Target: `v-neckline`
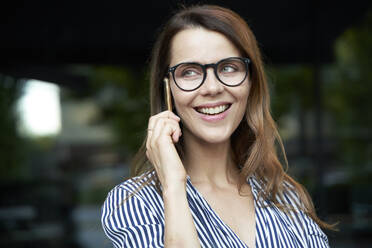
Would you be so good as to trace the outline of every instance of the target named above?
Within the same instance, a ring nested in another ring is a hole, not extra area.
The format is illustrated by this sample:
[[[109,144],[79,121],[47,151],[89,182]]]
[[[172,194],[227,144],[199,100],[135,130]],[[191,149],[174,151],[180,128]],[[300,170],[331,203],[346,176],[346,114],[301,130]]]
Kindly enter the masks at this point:
[[[246,248],[250,248],[235,232],[228,224],[226,224],[218,214],[210,205],[206,199],[203,195],[192,183],[189,175],[187,175],[187,180],[192,189],[195,191],[198,196],[203,202],[207,207],[210,212],[216,218],[217,218],[218,222],[222,223],[222,224],[228,231],[234,235],[237,240]],[[254,192],[252,183],[250,178],[247,178],[247,183],[249,184],[251,192],[253,197],[254,207],[255,232],[254,237],[255,235],[255,239],[254,243],[256,248],[257,240],[257,214],[256,197]]]

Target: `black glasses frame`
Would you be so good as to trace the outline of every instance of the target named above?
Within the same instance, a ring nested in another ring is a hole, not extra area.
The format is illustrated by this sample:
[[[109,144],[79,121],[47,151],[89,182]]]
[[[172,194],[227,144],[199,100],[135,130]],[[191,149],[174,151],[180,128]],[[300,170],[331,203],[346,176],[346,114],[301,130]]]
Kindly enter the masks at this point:
[[[168,71],[172,76],[174,81],[178,88],[184,91],[193,91],[199,88],[204,83],[207,76],[207,68],[212,67],[215,75],[218,80],[219,81],[223,84],[230,87],[235,87],[241,85],[245,80],[247,77],[249,71],[250,73],[250,67],[251,61],[249,58],[245,57],[229,57],[219,61],[216,63],[202,64],[195,62],[186,62],[180,63],[174,66],[169,68]],[[220,64],[231,59],[238,59],[244,62],[246,68],[246,73],[243,79],[240,83],[235,85],[231,85],[227,84],[220,79],[218,75],[217,69]],[[186,90],[182,88],[178,85],[176,80],[175,77],[175,72],[178,66],[183,65],[183,64],[187,64],[200,66],[202,68],[203,72],[203,78],[201,82],[196,88],[188,90]]]

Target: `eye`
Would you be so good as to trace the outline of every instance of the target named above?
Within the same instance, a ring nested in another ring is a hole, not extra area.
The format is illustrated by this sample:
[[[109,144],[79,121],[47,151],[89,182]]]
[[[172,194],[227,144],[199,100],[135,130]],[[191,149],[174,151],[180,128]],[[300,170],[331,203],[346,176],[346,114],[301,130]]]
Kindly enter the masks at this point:
[[[182,65],[176,69],[176,76],[182,78],[187,79],[191,79],[199,77],[202,75],[203,75],[203,69],[196,65],[183,64],[185,65]]]
[[[237,70],[235,66],[231,65],[223,65],[222,69],[221,67],[221,72],[225,73],[229,73],[234,72]]]
[[[185,77],[191,77],[199,74],[198,73],[198,72],[194,70],[190,69],[186,69],[188,70],[184,70],[182,73],[182,76]]]
[[[241,61],[237,59],[231,59],[221,62],[218,67],[218,72],[222,74],[229,74],[229,75],[242,72],[246,69],[245,68],[244,62]]]

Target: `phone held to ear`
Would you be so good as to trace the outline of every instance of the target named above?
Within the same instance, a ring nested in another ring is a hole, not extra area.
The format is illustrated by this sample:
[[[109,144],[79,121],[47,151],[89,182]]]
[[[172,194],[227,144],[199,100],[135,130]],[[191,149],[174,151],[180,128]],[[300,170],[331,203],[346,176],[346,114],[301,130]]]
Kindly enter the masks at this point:
[[[167,105],[167,109],[170,111],[172,111],[172,106],[171,95],[169,83],[169,79],[167,78],[164,79],[165,87],[165,101]]]

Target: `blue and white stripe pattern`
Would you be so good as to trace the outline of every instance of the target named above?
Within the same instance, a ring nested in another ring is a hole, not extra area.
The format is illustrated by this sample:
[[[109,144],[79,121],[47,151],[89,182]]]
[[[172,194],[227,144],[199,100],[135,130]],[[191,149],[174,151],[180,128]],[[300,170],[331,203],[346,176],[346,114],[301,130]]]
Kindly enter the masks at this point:
[[[130,178],[110,191],[102,208],[102,223],[105,233],[111,240],[116,248],[126,247],[135,248],[157,248],[164,247],[164,207],[162,198],[156,191],[154,187],[148,186],[144,187],[135,195],[124,201],[139,185]],[[263,207],[256,203],[260,186],[252,176],[247,181],[251,186],[255,201],[256,229],[256,248],[292,248],[296,247],[307,248],[329,247],[327,237],[319,227],[312,219],[302,212],[292,213],[292,218],[273,205]],[[188,176],[186,188],[188,201],[202,248],[209,248],[247,248],[248,246],[223,222],[193,185]],[[286,196],[286,200],[290,203],[295,194]]]

